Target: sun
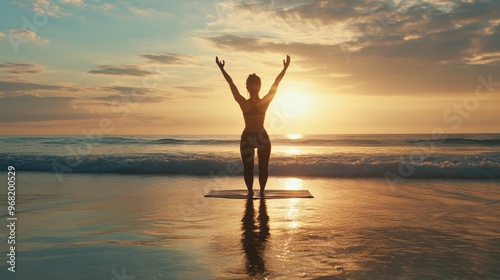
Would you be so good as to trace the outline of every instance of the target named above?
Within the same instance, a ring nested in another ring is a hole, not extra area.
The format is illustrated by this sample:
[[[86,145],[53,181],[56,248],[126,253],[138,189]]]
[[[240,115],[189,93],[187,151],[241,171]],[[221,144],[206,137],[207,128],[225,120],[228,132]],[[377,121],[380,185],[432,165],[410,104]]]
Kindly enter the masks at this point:
[[[308,111],[309,105],[309,97],[306,93],[294,88],[286,88],[281,90],[278,94],[275,99],[275,108],[284,114],[291,116],[296,116],[301,115]]]
[[[273,133],[285,135],[289,140],[297,140],[302,138],[302,134],[297,133],[305,133],[311,126],[314,123],[311,116],[318,113],[313,110],[317,103],[315,95],[314,88],[305,84],[297,83],[279,89],[278,92],[269,108],[270,117],[268,119],[268,124],[272,126]]]

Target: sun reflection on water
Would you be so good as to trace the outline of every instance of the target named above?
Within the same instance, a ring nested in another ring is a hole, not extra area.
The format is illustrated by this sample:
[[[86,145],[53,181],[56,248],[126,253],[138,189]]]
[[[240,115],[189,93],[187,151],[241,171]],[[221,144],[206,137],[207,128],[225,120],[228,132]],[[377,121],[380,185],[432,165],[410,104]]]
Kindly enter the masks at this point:
[[[298,178],[287,178],[284,183],[285,185],[285,189],[288,190],[298,190],[302,189],[303,185],[303,180]],[[296,199],[290,199],[293,200],[298,200]]]
[[[290,148],[285,151],[286,154],[295,155],[301,154],[304,152],[301,149],[297,148]]]
[[[287,134],[286,136],[288,139],[295,140],[303,138],[303,135],[301,134]]]
[[[293,199],[288,199],[288,203],[287,220],[290,221],[289,226],[290,229],[296,229],[299,227],[300,223],[298,220],[300,209],[299,199],[295,198],[291,198]],[[285,182],[285,189],[290,190],[298,190],[303,189],[303,180],[298,178],[286,178],[284,184]]]
[[[289,226],[290,228],[295,229],[298,227],[299,223],[296,221],[294,221],[290,223]]]

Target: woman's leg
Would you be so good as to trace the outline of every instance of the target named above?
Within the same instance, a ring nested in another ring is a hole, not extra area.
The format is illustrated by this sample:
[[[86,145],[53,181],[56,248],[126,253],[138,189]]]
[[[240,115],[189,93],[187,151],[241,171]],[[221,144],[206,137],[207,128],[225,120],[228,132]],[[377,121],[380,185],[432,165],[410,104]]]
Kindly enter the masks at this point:
[[[268,178],[268,168],[271,150],[271,145],[270,140],[268,134],[264,131],[259,137],[259,144],[258,153],[259,175],[260,192],[261,196],[263,196],[265,188]]]
[[[253,195],[253,183],[254,177],[253,179],[254,165],[254,157],[255,153],[254,149],[249,143],[248,139],[245,139],[245,134],[243,134],[241,139],[240,146],[240,152],[243,164],[244,170],[244,177],[245,183],[249,193],[249,195]]]

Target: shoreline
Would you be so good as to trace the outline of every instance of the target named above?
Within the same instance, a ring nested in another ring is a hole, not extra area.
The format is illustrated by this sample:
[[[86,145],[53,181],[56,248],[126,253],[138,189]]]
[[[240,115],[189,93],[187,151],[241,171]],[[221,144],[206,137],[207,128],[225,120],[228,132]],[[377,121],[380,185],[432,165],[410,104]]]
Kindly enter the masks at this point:
[[[14,277],[5,274],[6,264],[0,264],[0,276],[12,279],[35,277],[39,279],[64,278],[69,279],[112,278],[123,272],[138,279],[200,279],[250,279],[264,277],[275,279],[313,279],[321,277],[356,279],[442,278],[447,279],[500,277],[500,269],[496,266],[500,218],[496,214],[500,208],[499,181],[410,180],[392,189],[381,179],[343,179],[270,177],[267,189],[309,189],[314,199],[285,199],[252,201],[253,211],[244,199],[203,198],[210,188],[233,189],[244,185],[242,177],[218,177],[216,183],[208,177],[134,175],[130,176],[75,174],[68,175],[61,184],[51,173],[20,173],[18,177],[17,201],[20,208],[17,232],[17,271]],[[1,191],[0,208],[5,206],[5,194]],[[5,250],[5,244],[1,244],[0,249]]]

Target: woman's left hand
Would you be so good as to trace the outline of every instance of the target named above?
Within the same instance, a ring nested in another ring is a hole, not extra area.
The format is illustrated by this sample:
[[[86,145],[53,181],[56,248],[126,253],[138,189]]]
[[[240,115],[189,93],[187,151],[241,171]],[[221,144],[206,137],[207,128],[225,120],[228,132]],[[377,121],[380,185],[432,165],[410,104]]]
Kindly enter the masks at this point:
[[[288,54],[285,61],[285,58],[283,61],[284,68],[288,68],[288,67],[290,63],[290,57]]]
[[[219,61],[218,57],[216,55],[216,62],[218,66],[221,70],[223,69],[225,65],[225,61],[223,60]]]

